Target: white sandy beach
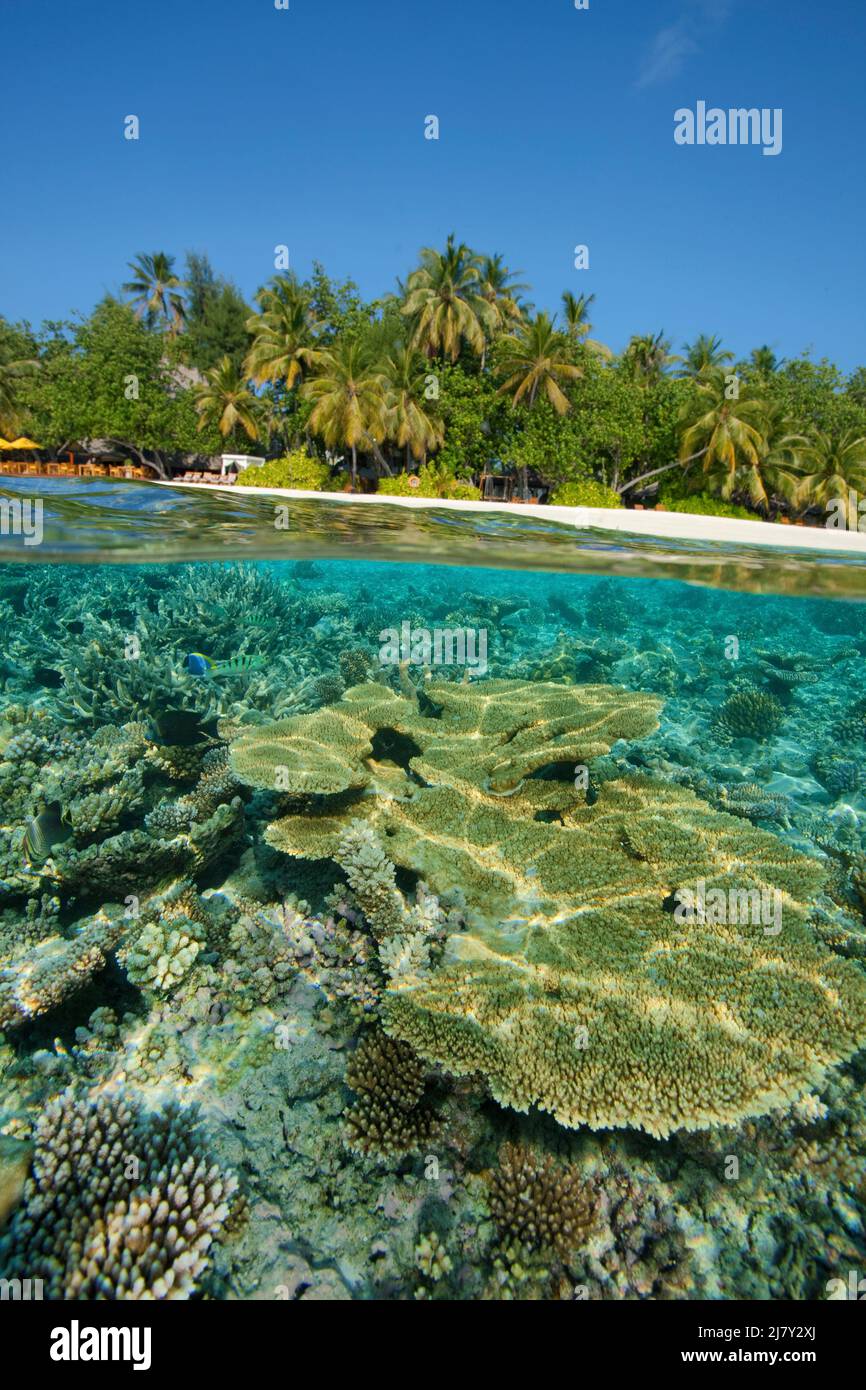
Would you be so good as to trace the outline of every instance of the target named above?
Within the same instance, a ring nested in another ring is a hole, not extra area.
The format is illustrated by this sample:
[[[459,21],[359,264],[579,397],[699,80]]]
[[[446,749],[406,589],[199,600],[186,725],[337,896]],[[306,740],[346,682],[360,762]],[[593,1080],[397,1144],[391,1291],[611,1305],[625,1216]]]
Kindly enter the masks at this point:
[[[551,505],[537,506],[498,502],[383,496],[376,494],[324,493],[301,490],[160,481],[159,486],[181,487],[209,492],[278,497],[338,504],[392,506],[420,509],[429,508],[493,514],[512,514],[527,519],[548,520],[583,530],[590,528],[651,539],[716,543],[740,546],[767,546],[781,549],[866,556],[866,535],[851,530],[798,526],[767,522],[660,511],[557,506]]]

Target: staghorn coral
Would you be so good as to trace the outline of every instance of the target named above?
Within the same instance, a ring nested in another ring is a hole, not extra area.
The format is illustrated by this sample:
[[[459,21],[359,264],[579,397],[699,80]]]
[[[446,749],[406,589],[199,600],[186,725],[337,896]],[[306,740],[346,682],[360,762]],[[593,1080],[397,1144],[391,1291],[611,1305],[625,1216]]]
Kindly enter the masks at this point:
[[[732,693],[719,710],[717,718],[717,730],[725,736],[732,738],[746,738],[765,740],[775,735],[780,729],[784,714],[783,707],[775,697],[753,689],[743,688]]]
[[[864,776],[861,763],[855,759],[845,757],[837,753],[816,752],[811,764],[815,777],[832,793],[837,796],[858,791],[863,786]]]
[[[312,690],[315,701],[320,704],[330,704],[340,699],[346,688],[343,679],[335,673],[326,673],[314,680]]]
[[[489,1203],[500,1246],[510,1251],[513,1263],[514,1251],[521,1251],[524,1257],[539,1254],[567,1260],[585,1241],[596,1220],[596,1204],[591,1190],[575,1164],[560,1165],[549,1155],[539,1156],[530,1148],[508,1143],[500,1149],[498,1164],[489,1178]]]
[[[386,854],[378,837],[372,828],[361,821],[353,821],[343,833],[336,850],[335,857],[345,871],[351,887],[373,933],[380,941],[399,935],[405,949],[407,945],[405,938],[417,934],[418,924],[396,885],[395,866]]]
[[[432,1109],[425,1101],[426,1069],[410,1047],[377,1031],[366,1036],[349,1058],[346,1071],[346,1084],[358,1094],[358,1099],[346,1114],[346,1144],[354,1151],[383,1157],[418,1152],[430,1143],[438,1132],[439,1123]]]
[[[789,799],[784,796],[770,793],[756,783],[744,783],[728,787],[722,785],[715,789],[712,798],[713,804],[720,809],[754,821],[769,821],[788,825],[792,808]]]
[[[426,973],[430,965],[430,943],[428,937],[421,931],[404,934],[396,934],[381,942],[378,953],[381,966],[391,981],[400,980],[404,981]]]
[[[241,915],[229,929],[224,974],[228,984],[232,1006],[243,1010],[274,1002],[286,993],[299,972],[300,964],[313,951],[312,940],[307,948],[305,916],[288,903],[283,906]]]
[[[340,651],[338,658],[339,667],[346,687],[351,687],[367,682],[373,659],[372,654],[364,648],[348,648]]]
[[[47,1107],[36,1124],[33,1168],[7,1232],[0,1240],[0,1269],[5,1277],[42,1278],[49,1299],[177,1300],[190,1298],[200,1287],[207,1270],[209,1248],[224,1231],[237,1181],[207,1161],[197,1129],[197,1112],[171,1103],[159,1112],[149,1112],[127,1094],[108,1091],[77,1099],[69,1090]]]

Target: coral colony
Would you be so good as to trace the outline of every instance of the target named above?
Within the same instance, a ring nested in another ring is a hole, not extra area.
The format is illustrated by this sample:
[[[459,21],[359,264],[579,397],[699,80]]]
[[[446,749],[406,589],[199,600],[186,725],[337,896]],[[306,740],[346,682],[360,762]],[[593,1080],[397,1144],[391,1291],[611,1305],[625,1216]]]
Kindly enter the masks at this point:
[[[0,1284],[3,1298],[87,1299],[294,1298],[815,1298],[842,1287],[862,1253],[866,1152],[862,1049],[866,1038],[866,823],[864,817],[865,702],[855,694],[866,634],[860,607],[635,580],[323,561],[69,568],[44,564],[0,567],[4,645],[0,699]],[[56,1359],[89,1359],[99,1331],[77,1323],[51,1352]],[[740,1154],[737,1181],[724,1177],[729,1155]]]

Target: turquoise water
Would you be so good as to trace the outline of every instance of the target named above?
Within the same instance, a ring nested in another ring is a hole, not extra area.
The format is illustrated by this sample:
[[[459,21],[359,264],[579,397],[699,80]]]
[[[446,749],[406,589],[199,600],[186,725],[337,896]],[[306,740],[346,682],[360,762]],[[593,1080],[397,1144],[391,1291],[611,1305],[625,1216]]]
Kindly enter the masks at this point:
[[[866,627],[857,565],[691,544],[675,547],[564,530],[534,511],[516,520],[298,502],[280,531],[270,501],[109,484],[46,484],[42,545],[3,537],[0,596],[0,1277],[41,1280],[45,1298],[803,1299],[841,1297],[864,1259],[866,974],[866,701],[861,693]]]

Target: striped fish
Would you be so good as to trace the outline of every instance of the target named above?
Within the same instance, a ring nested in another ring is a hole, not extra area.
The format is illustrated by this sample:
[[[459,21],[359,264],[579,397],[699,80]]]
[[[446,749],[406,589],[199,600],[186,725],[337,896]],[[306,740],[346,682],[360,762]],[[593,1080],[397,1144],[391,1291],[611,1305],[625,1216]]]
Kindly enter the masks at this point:
[[[28,861],[33,865],[40,866],[50,858],[54,847],[70,838],[73,830],[62,821],[59,803],[53,803],[36,816],[26,820],[23,848]]]
[[[243,654],[223,660],[215,661],[201,653],[193,652],[187,655],[184,665],[189,673],[196,676],[206,676],[212,679],[219,679],[255,671],[263,668],[266,664],[266,658],[253,654]]]

